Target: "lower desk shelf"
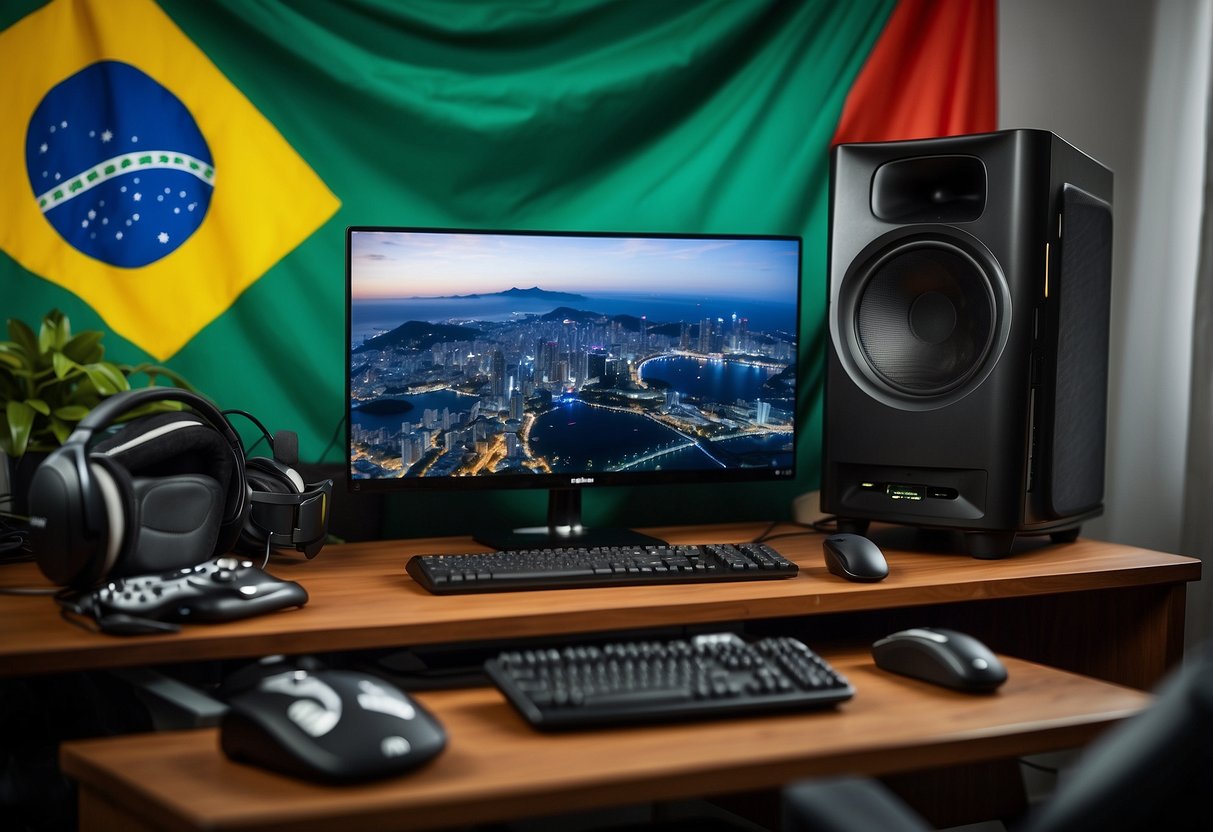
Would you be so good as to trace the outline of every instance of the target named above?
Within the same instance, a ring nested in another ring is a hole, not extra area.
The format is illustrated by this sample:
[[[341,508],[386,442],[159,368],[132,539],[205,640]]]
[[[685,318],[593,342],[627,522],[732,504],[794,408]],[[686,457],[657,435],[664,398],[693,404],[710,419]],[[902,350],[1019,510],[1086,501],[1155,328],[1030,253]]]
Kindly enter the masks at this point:
[[[116,829],[309,830],[363,828],[382,830],[428,829],[661,800],[674,800],[771,788],[801,777],[850,772],[882,775],[999,759],[1080,746],[1114,723],[1139,711],[1151,701],[1149,694],[1006,656],[1010,680],[992,696],[961,694],[876,669],[866,649],[820,651],[857,688],[854,699],[827,711],[544,735],[529,728],[494,687],[414,694],[444,723],[450,740],[446,752],[424,768],[398,778],[353,787],[315,785],[229,761],[220,753],[216,729],[68,742],[61,750],[62,768],[80,784],[81,830]]]

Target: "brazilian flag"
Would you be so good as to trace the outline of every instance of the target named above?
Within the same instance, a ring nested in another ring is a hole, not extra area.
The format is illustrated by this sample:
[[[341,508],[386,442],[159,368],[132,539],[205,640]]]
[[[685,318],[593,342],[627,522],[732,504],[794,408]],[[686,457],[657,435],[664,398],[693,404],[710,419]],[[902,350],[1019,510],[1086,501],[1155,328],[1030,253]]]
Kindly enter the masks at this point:
[[[994,0],[114,0],[7,0],[0,8],[0,206],[0,314],[34,324],[55,306],[67,312],[76,330],[102,328],[109,360],[168,364],[223,407],[250,410],[271,428],[297,431],[302,460],[340,462],[344,453],[344,227],[361,224],[587,231],[791,234],[805,238],[802,341],[803,436],[795,485],[692,495],[681,513],[624,491],[586,507],[589,521],[622,509],[633,522],[782,515],[792,495],[818,486],[829,148],[837,141],[918,137],[994,129]],[[405,534],[421,529],[426,503],[413,497],[402,519]],[[462,531],[456,515],[446,527],[432,521],[425,530]]]

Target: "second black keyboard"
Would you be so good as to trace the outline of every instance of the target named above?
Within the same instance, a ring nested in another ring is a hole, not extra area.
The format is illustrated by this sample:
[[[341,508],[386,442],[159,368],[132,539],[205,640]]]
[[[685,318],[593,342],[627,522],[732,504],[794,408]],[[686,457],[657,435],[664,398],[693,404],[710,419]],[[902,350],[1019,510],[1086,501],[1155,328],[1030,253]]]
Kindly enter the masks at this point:
[[[561,648],[508,651],[486,662],[485,670],[515,708],[534,727],[545,729],[584,727],[807,709],[833,705],[851,698],[855,689],[825,660],[796,638],[771,636],[750,643],[730,632],[670,640],[627,640],[616,643],[579,645]]]
[[[505,551],[486,553],[413,556],[407,563],[406,570],[415,580],[432,593],[445,594],[518,590],[788,578],[798,574],[798,567],[766,544],[758,543],[732,544],[603,547]]]

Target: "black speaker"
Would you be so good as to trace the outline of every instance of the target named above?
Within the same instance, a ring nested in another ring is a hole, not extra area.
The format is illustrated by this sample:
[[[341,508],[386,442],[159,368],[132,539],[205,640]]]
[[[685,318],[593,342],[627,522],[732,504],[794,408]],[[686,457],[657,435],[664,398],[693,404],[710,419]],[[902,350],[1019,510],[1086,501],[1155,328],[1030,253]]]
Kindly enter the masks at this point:
[[[321,549],[326,534],[331,480],[308,485],[281,456],[297,454],[297,439],[284,432],[271,439],[276,458],[247,457],[242,442],[222,411],[202,396],[181,389],[153,387],[119,393],[102,401],[80,422],[70,436],[35,471],[29,490],[30,544],[41,572],[56,583],[84,589],[113,578],[186,568],[230,551],[267,558],[273,548],[295,547],[311,558]],[[113,425],[144,407],[161,402],[175,402],[185,409],[137,416],[114,430]]]
[[[1103,512],[1112,230],[1112,173],[1050,131],[1012,130],[985,134],[909,141],[838,145],[831,157],[827,364],[821,501],[823,511],[838,517],[841,530],[863,533],[875,521],[963,532],[970,553],[978,557],[1004,557],[1019,534],[1050,534],[1057,542],[1076,538],[1082,522]]]

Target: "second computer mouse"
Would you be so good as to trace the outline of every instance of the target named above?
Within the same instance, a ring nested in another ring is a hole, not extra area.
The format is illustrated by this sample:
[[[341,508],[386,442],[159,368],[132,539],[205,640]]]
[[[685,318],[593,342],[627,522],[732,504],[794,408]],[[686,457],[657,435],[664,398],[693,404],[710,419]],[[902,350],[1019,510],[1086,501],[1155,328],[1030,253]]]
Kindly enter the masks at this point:
[[[877,641],[871,646],[876,667],[962,691],[983,692],[994,690],[1007,680],[1007,672],[1004,665],[986,645],[972,636],[951,629],[923,627],[898,631]]]
[[[266,676],[254,686],[231,696],[220,726],[220,747],[229,757],[283,773],[328,782],[347,782],[367,780],[403,773],[428,761],[445,749],[447,735],[438,720],[405,693],[386,681],[366,673],[327,669],[315,671],[293,668]]]
[[[823,543],[825,562],[829,572],[851,581],[864,582],[874,582],[882,580],[887,576],[889,571],[887,562],[881,550],[873,541],[861,535],[846,533],[838,533],[826,537]]]

